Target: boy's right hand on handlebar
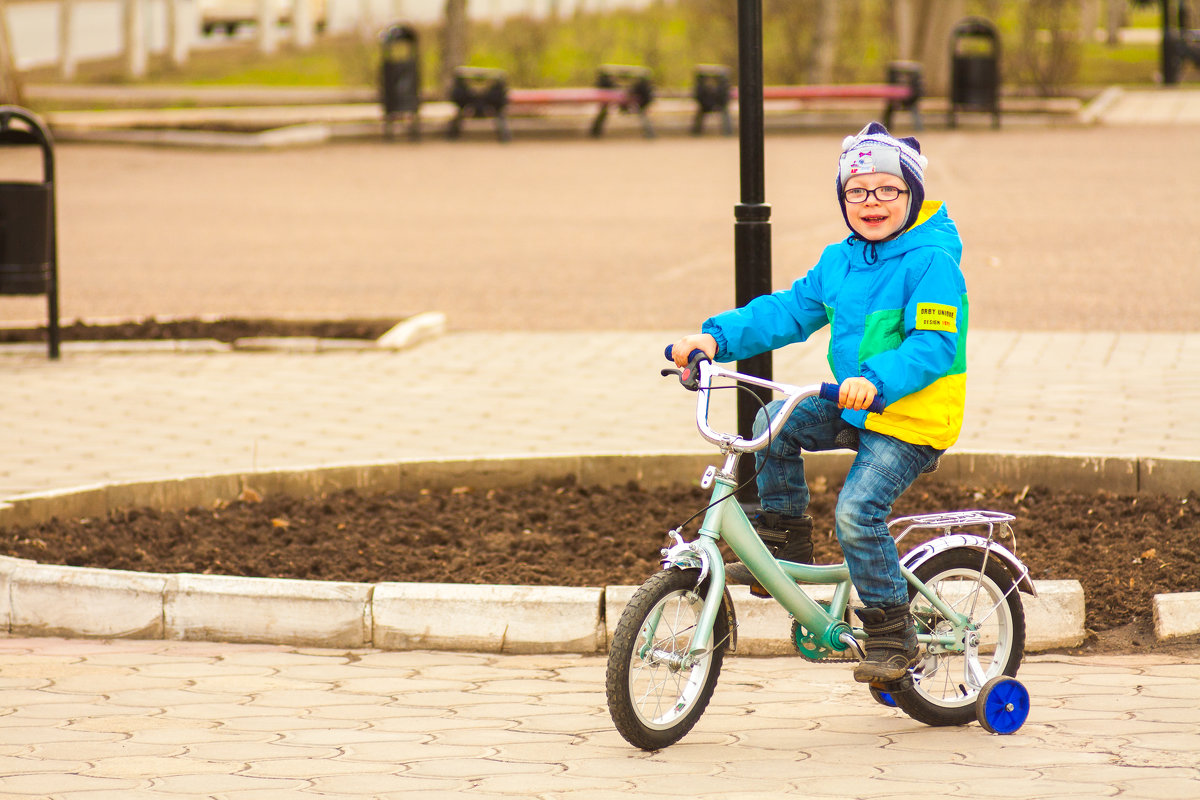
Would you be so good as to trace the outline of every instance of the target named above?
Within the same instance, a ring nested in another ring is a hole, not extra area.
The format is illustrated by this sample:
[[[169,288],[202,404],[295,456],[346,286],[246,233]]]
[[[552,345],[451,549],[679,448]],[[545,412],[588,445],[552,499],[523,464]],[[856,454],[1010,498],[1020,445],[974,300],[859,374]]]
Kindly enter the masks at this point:
[[[854,377],[845,379],[840,385],[838,403],[843,408],[858,410],[869,409],[878,394],[878,388],[866,378],[858,377]]]
[[[718,347],[715,339],[711,334],[701,333],[681,337],[672,347],[672,361],[679,367],[687,367],[689,360],[689,356],[694,350],[699,349],[705,353],[710,360],[714,360]]]

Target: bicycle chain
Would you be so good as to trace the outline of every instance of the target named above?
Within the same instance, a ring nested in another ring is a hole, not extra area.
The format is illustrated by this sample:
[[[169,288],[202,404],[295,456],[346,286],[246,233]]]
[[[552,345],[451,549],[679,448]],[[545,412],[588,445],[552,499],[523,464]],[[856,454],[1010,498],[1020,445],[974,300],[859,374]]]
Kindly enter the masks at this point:
[[[855,663],[858,659],[848,655],[842,655],[850,651],[838,651],[815,643],[815,636],[802,627],[796,620],[792,621],[791,640],[794,648],[801,657],[808,661],[816,663]],[[801,645],[802,640],[808,649]]]

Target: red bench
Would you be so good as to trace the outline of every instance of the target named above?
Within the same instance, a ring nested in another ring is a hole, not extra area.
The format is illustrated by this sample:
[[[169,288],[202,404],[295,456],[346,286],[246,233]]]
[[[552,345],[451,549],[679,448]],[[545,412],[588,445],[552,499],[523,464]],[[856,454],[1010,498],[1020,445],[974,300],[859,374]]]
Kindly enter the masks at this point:
[[[922,125],[918,105],[922,95],[923,85],[919,65],[911,62],[895,62],[888,67],[888,83],[877,84],[767,86],[763,88],[763,101],[799,101],[876,99],[885,101],[882,122],[890,128],[896,110],[912,111],[915,129],[922,130]],[[702,133],[705,116],[711,113],[721,113],[723,133],[732,134],[733,127],[729,109],[730,101],[737,98],[737,88],[731,85],[728,67],[716,65],[702,65],[696,68],[693,96],[698,105],[692,128],[693,135]]]
[[[508,89],[506,74],[501,70],[464,67],[456,68],[450,99],[458,106],[447,132],[448,138],[457,138],[461,133],[463,122],[468,118],[495,118],[498,139],[504,142],[512,140],[508,119],[510,107],[542,107],[554,105],[598,105],[597,113],[590,127],[590,133],[594,138],[602,135],[610,109],[639,114],[644,137],[654,137],[654,130],[645,111],[655,97],[649,71],[644,68],[613,65],[599,67],[596,87],[535,89]]]

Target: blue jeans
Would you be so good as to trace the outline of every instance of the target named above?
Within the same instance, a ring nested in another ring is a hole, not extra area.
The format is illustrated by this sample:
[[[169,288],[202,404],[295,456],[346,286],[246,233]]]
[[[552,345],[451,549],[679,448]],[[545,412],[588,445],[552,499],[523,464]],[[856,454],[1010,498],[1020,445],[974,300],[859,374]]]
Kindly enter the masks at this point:
[[[908,587],[900,571],[898,550],[886,524],[893,503],[942,452],[932,447],[908,443],[884,434],[859,429],[859,450],[840,491],[835,512],[835,529],[854,585],[866,607],[884,608],[909,603]],[[837,404],[812,396],[799,404],[769,447],[756,453],[758,489],[763,510],[790,516],[804,515],[809,505],[810,495],[804,472],[803,449],[812,452],[839,449],[834,440],[839,432],[853,426],[841,419]],[[776,413],[783,401],[774,401],[758,413],[754,427],[755,436],[765,429],[768,415]]]

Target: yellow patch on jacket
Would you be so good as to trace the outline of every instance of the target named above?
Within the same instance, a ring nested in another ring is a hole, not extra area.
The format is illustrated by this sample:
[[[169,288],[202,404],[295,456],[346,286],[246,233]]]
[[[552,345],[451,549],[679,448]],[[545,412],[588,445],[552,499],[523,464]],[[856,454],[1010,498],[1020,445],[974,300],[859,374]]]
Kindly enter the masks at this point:
[[[946,450],[956,442],[961,431],[965,399],[966,373],[942,377],[923,389],[889,404],[882,414],[868,414],[865,425],[867,429],[886,434],[910,443],[930,446],[940,450]]]

